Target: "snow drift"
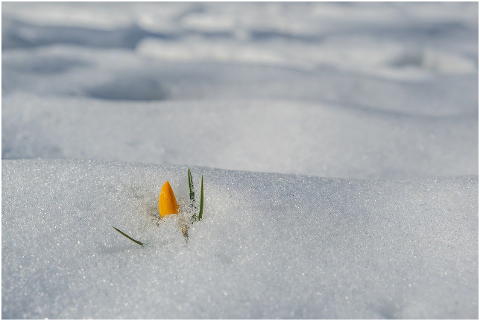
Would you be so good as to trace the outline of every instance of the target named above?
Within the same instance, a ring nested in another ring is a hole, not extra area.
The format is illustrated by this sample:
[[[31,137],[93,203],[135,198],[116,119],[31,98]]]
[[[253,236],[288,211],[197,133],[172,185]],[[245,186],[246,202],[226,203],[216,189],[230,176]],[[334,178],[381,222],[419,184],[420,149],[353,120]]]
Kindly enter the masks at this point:
[[[477,212],[478,178],[471,177],[414,180],[398,182],[331,179],[306,176],[229,171],[205,168],[193,168],[193,177],[205,176],[205,211],[203,220],[194,224],[187,244],[176,224],[175,215],[158,224],[158,195],[163,180],[169,180],[180,201],[188,198],[186,167],[80,161],[17,160],[3,162],[3,318],[79,318],[265,318],[281,317],[306,318],[461,318],[473,316],[477,311],[478,258],[477,233],[478,219]],[[113,225],[149,245],[143,248],[126,239],[112,229]]]

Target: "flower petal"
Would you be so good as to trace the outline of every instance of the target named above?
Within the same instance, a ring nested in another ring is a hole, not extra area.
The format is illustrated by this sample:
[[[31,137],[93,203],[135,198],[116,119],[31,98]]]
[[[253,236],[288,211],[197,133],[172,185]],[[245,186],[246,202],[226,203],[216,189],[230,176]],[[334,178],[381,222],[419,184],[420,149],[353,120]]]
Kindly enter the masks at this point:
[[[159,202],[159,213],[161,218],[165,217],[166,215],[173,214],[178,214],[178,205],[173,191],[168,181],[162,186],[162,188],[160,193]]]

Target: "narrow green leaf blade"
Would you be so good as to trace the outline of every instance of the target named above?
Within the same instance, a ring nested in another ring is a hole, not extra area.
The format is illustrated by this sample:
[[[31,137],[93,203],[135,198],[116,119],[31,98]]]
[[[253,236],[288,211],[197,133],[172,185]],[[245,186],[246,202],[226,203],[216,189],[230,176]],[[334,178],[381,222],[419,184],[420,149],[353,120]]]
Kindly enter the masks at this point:
[[[193,205],[195,198],[194,193],[194,189],[193,180],[190,168],[188,166],[188,179],[190,195],[190,200]]]
[[[204,193],[203,180],[203,176],[202,174],[201,183],[200,200],[200,209],[198,217],[198,220],[201,220],[202,218],[203,213],[204,199]]]
[[[134,239],[128,235],[121,231],[115,227],[112,226],[115,230],[130,240],[142,246],[145,244],[141,242]]]

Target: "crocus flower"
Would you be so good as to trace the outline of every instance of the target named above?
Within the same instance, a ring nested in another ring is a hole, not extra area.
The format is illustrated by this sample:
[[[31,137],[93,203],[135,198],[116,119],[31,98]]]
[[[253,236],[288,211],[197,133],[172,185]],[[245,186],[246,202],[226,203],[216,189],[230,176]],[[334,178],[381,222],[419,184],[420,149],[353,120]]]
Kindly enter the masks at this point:
[[[161,218],[162,218],[170,214],[178,214],[178,205],[173,191],[168,181],[166,181],[164,185],[162,187],[159,198],[159,213]]]

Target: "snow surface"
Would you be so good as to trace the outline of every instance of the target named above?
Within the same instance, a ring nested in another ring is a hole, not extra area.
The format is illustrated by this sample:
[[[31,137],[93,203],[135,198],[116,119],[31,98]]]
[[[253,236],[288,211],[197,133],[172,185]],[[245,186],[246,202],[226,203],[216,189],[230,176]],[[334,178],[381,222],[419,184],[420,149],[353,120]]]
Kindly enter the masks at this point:
[[[2,317],[7,318],[478,318],[478,3],[2,3]],[[188,195],[187,166],[191,166],[197,190],[202,173],[205,179],[205,219],[192,225],[187,244],[179,229],[177,215],[161,221],[158,216],[158,195],[163,182],[169,180],[185,214]],[[142,248],[113,231],[113,225],[148,245]]]
[[[85,161],[17,160],[3,162],[3,317],[12,318],[31,317],[164,318],[274,318],[278,317],[311,318],[392,318],[463,318],[475,316],[477,309],[477,225],[478,178],[472,177],[415,180],[403,182],[347,180],[277,174],[226,171],[218,169],[194,168],[194,177],[205,174],[206,206],[203,221],[194,225],[187,245],[173,218],[157,223],[157,195],[164,180],[169,178],[175,191],[188,191],[185,167]],[[145,249],[126,240],[111,229],[112,224],[149,245]]]

